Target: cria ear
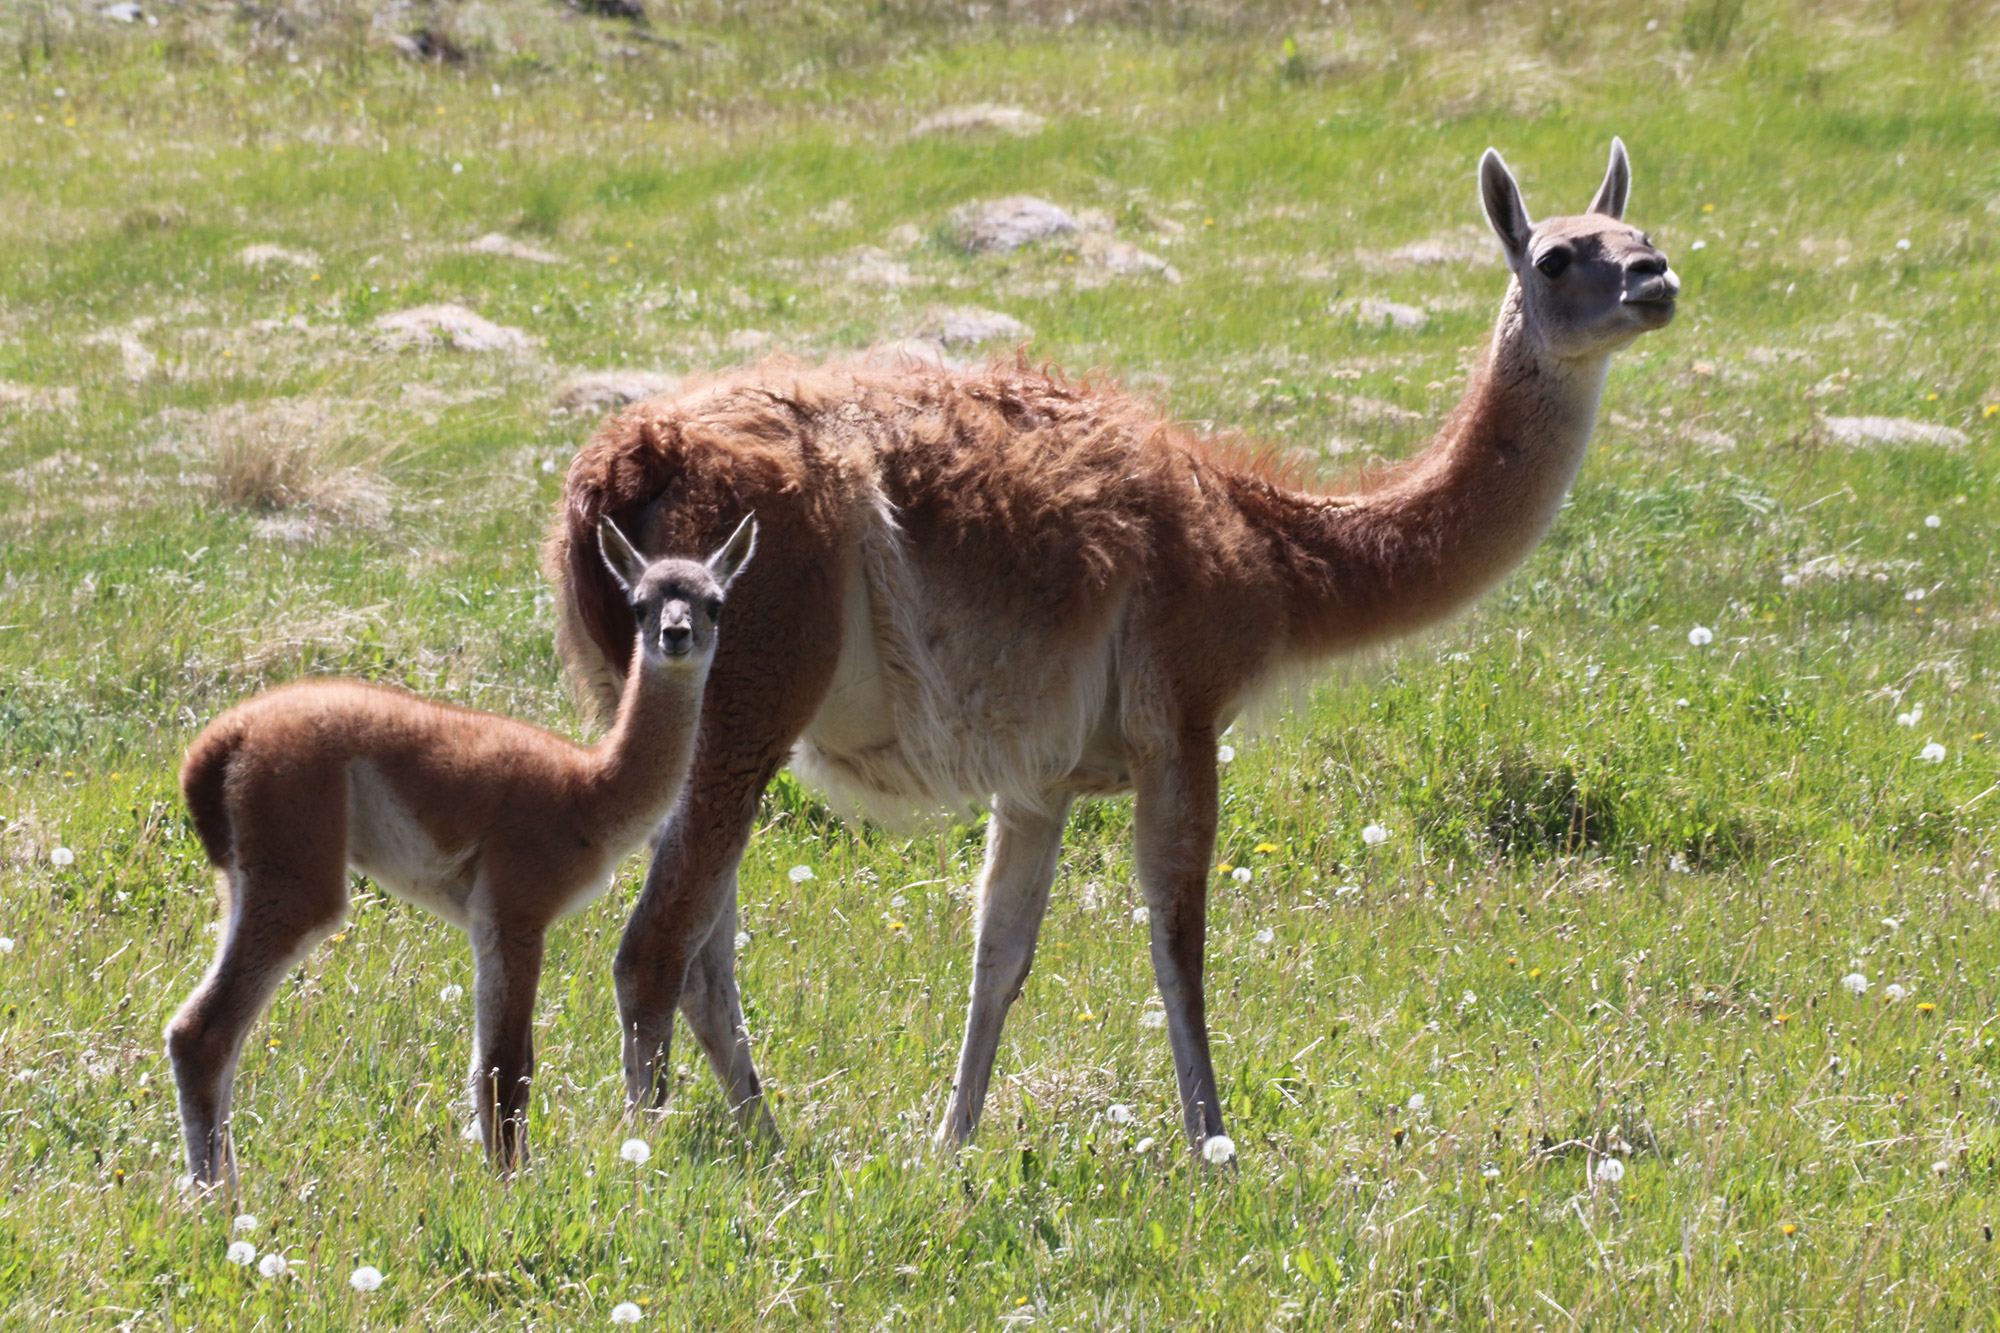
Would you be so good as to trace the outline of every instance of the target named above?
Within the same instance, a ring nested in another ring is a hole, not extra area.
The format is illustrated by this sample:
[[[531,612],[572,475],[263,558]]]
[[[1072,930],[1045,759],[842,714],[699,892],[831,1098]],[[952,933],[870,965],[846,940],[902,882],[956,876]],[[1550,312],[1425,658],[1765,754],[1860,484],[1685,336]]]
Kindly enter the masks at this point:
[[[727,540],[706,562],[709,569],[718,582],[726,590],[754,552],[757,534],[757,523],[754,513],[745,517]]]
[[[1599,214],[1622,220],[1629,195],[1631,176],[1629,161],[1622,139],[1614,136],[1606,175],[1587,211],[1592,214]]]
[[[1503,246],[1510,269],[1518,270],[1525,261],[1532,225],[1526,212],[1517,183],[1497,151],[1490,147],[1482,157],[1478,171],[1482,204],[1488,220]]]
[[[629,593],[638,585],[649,563],[637,550],[608,515],[601,515],[598,524],[600,553],[607,567],[624,590]]]

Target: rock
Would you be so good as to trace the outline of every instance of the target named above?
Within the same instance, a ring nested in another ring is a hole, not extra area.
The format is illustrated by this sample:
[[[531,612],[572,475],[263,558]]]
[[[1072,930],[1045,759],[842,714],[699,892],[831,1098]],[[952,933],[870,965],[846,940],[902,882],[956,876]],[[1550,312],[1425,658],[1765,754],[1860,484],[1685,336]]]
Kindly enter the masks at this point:
[[[461,247],[465,252],[506,257],[542,264],[558,264],[564,262],[563,257],[528,243],[519,241],[497,232],[487,234]]]
[[[646,398],[674,392],[682,382],[680,377],[642,370],[623,369],[607,371],[583,372],[572,377],[557,391],[557,403],[569,411],[598,413],[616,409]]]
[[[969,253],[1008,253],[1029,243],[1075,232],[1079,226],[1072,216],[1056,205],[1031,196],[1017,195],[990,202],[968,204],[953,212],[951,222],[958,244]]]
[[[1175,268],[1162,259],[1130,242],[1092,234],[1081,249],[1086,261],[1116,275],[1156,274],[1177,285],[1182,278]]]
[[[378,317],[374,324],[390,348],[429,347],[446,344],[457,350],[472,352],[494,351],[520,353],[529,351],[534,345],[534,339],[521,329],[496,324],[461,306],[445,304],[418,307]]]
[[[273,243],[255,243],[240,250],[236,256],[239,262],[253,267],[276,263],[283,263],[298,267],[312,268],[320,265],[320,257],[311,251],[290,249]]]
[[[1849,446],[1872,444],[1925,444],[1959,448],[1970,444],[1970,438],[1966,433],[1955,428],[1903,418],[1876,416],[1841,417],[1829,416],[1823,419],[1827,435],[1833,442]]]
[[[141,6],[128,0],[123,1],[109,5],[99,10],[100,16],[108,20],[126,23],[142,22],[146,18]]]
[[[1044,126],[1044,118],[1024,109],[988,103],[943,110],[918,123],[912,130],[913,136],[943,133],[971,133],[994,132],[1023,136],[1037,134]]]
[[[1033,338],[1033,330],[1018,320],[1006,314],[972,307],[943,309],[935,314],[925,330],[926,334],[944,347],[971,346],[987,342],[1004,340],[1015,344]]]

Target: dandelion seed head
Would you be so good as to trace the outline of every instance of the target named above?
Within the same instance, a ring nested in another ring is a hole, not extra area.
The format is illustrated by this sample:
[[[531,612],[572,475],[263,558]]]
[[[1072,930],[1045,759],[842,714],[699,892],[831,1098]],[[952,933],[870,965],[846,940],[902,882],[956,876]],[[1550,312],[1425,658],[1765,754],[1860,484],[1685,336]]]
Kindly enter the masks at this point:
[[[1801,581],[1799,575],[1795,573],[1787,573],[1780,578],[1781,586],[1790,588],[1799,586]]]
[[[362,1265],[354,1270],[349,1279],[350,1286],[357,1292],[366,1293],[378,1290],[383,1283],[383,1275],[378,1269],[370,1265]]]
[[[613,1307],[610,1317],[613,1324],[628,1325],[636,1325],[642,1319],[642,1311],[638,1305],[629,1301],[619,1303]]]
[[[451,983],[443,987],[439,993],[440,1001],[446,1004],[455,1004],[462,999],[464,992],[463,986],[457,983]]]
[[[248,1266],[256,1260],[256,1249],[249,1241],[237,1240],[228,1245],[225,1257],[227,1262],[239,1266]]]
[[[1488,1181],[1500,1179],[1502,1173],[1497,1166],[1489,1163],[1482,1171],[1482,1177]]]
[[[1941,527],[1942,523],[1941,516],[1936,514],[1930,514],[1925,517],[1924,522],[1925,527],[1931,529],[1937,529]]]
[[[1123,1125],[1131,1123],[1134,1118],[1133,1112],[1128,1105],[1120,1103],[1114,1103],[1107,1108],[1106,1117],[1109,1122],[1115,1125]]]
[[[59,868],[69,867],[75,863],[75,855],[71,849],[59,845],[51,850],[49,857],[50,863]]]
[[[1222,745],[1217,748],[1216,757],[1218,762],[1224,764],[1232,762],[1236,756],[1236,752],[1233,746]]]
[[[1896,243],[1897,250],[1905,252],[1911,250],[1911,241],[1907,238],[1900,238]]]
[[[1389,830],[1379,823],[1370,823],[1364,827],[1360,835],[1364,844],[1371,846],[1379,845],[1387,841],[1390,835]]]
[[[260,1224],[258,1218],[254,1215],[245,1213],[235,1217],[232,1224],[232,1229],[237,1232],[250,1232],[256,1230]]]
[[[1931,1169],[1938,1177],[1943,1178],[1948,1174],[1950,1169],[1948,1162],[1941,1160],[1935,1161],[1931,1164]]]
[[[1701,647],[1712,644],[1714,637],[1713,631],[1707,627],[1697,624],[1689,630],[1687,637],[1688,641],[1692,646]]]
[[[748,932],[738,931],[734,938],[734,948],[739,952],[748,947],[752,938]]]
[[[1231,877],[1235,882],[1247,884],[1253,880],[1253,872],[1249,867],[1238,866],[1231,871]]]
[[[1618,1184],[1624,1179],[1626,1172],[1624,1164],[1616,1158],[1606,1157],[1599,1161],[1595,1169],[1595,1176],[1598,1181],[1605,1184]]]
[[[1425,1094],[1418,1092],[1411,1095],[1406,1104],[1408,1109],[1412,1112],[1421,1112],[1427,1107],[1427,1098]]]
[[[906,907],[908,901],[905,895],[899,894],[891,898],[889,905],[892,910],[900,910]]]
[[[1845,990],[1854,995],[1859,996],[1865,994],[1870,987],[1870,983],[1867,977],[1859,972],[1851,972],[1842,978],[1841,984]]]
[[[789,881],[795,884],[801,884],[816,878],[810,865],[800,864],[792,867],[788,873]]]
[[[1898,983],[1891,983],[1884,988],[1884,997],[1891,1002],[1897,1002],[1906,997],[1908,993],[1905,987]]]
[[[1261,945],[1269,945],[1275,941],[1275,932],[1273,928],[1267,926],[1258,930],[1254,935],[1255,942]]]
[[[282,1254],[274,1251],[266,1254],[258,1261],[258,1271],[263,1278],[275,1280],[287,1272],[289,1265]]]
[[[1150,1151],[1155,1143],[1155,1139],[1151,1137],[1141,1138],[1134,1146],[1132,1151],[1136,1154],[1143,1154]]]
[[[1231,1138],[1226,1135],[1216,1135],[1207,1139],[1202,1145],[1201,1154],[1204,1160],[1213,1165],[1225,1164],[1234,1159],[1236,1155],[1236,1146]]]
[[[1934,763],[1940,763],[1947,757],[1947,750],[1942,744],[1932,741],[1923,746],[1919,753],[1919,758],[1924,761]]]
[[[13,937],[0,936],[0,953],[9,953],[13,952],[16,946],[16,941]]]
[[[1149,918],[1149,909],[1144,905],[1140,905],[1133,908],[1131,915],[1131,919],[1134,924],[1146,924]]]
[[[1139,1024],[1142,1028],[1153,1029],[1164,1028],[1166,1021],[1164,1010],[1150,1009],[1142,1012],[1139,1018]]]
[[[643,1139],[631,1138],[624,1141],[620,1149],[620,1156],[624,1161],[637,1165],[644,1165],[652,1154],[649,1146]]]

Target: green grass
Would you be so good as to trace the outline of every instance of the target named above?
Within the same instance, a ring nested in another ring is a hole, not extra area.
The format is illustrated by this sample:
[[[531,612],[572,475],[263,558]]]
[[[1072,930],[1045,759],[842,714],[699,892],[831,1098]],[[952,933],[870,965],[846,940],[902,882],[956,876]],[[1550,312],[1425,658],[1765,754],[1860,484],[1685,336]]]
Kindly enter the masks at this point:
[[[592,1328],[627,1298],[663,1327],[1657,1327],[2000,1326],[1991,1235],[2000,1189],[2000,869],[1995,866],[2000,378],[1995,368],[2000,26],[1977,4],[1372,7],[1037,7],[658,5],[647,29],[494,0],[410,11],[466,53],[462,65],[411,65],[346,4],[272,12],[155,6],[155,28],[35,0],[0,15],[0,816],[0,1322],[10,1327]],[[740,1142],[684,1035],[680,1094],[659,1124],[623,1127],[609,960],[642,867],[553,937],[543,991],[532,1171],[500,1186],[460,1134],[469,956],[455,931],[364,889],[351,928],[290,979],[246,1056],[237,1092],[245,1190],[235,1205],[183,1198],[161,1025],[207,964],[214,893],[172,780],[181,745],[228,701],[303,672],[355,673],[575,730],[535,556],[565,461],[596,419],[555,405],[579,370],[726,366],[777,348],[817,358],[914,333],[939,305],[984,305],[1032,326],[1034,356],[1115,375],[1185,419],[1249,431],[1337,469],[1419,443],[1457,393],[1504,283],[1479,239],[1475,156],[1499,145],[1540,215],[1582,206],[1615,132],[1633,149],[1633,210],[1686,280],[1682,319],[1616,360],[1591,461],[1549,541],[1473,614],[1379,661],[1331,673],[1289,713],[1231,737],[1220,856],[1255,873],[1213,887],[1210,1013],[1240,1169],[1204,1171],[1184,1153],[1132,883],[1127,802],[1080,809],[977,1146],[953,1163],[928,1156],[963,1021],[977,829],[903,838],[835,822],[814,796],[781,779],[743,869],[744,992],[789,1152],[773,1161]],[[280,399],[323,417],[388,507],[232,508],[215,498],[215,440]],[[1109,276],[1069,242],[976,259],[940,243],[954,207],[1018,190],[1091,211],[1182,277]],[[449,300],[531,335],[522,355],[386,349],[377,315]],[[986,100],[1046,115],[1030,138],[911,137],[923,115]],[[1869,414],[1955,428],[1961,444],[1841,444],[1826,418]],[[235,1212],[300,1264],[277,1282],[222,1260]],[[1422,330],[1369,328],[1352,311],[1365,298],[1426,307]],[[549,265],[462,249],[494,230],[561,256]],[[1393,252],[1428,238],[1466,260],[1419,265]],[[306,262],[241,263],[254,243],[284,245]],[[357,1262],[388,1274],[366,1298],[345,1283]],[[629,1132],[654,1145],[643,1169],[616,1157]]]

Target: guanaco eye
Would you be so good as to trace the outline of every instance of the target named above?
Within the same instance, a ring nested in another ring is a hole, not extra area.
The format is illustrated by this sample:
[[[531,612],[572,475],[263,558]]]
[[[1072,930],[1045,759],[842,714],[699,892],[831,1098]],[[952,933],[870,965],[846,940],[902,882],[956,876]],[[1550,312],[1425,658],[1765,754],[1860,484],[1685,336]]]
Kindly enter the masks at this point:
[[[1536,267],[1543,276],[1550,279],[1558,278],[1567,268],[1571,261],[1571,253],[1566,249],[1553,249],[1536,261]]]
[[[709,598],[705,603],[705,610],[709,618],[713,621],[719,620],[723,607],[722,599],[717,598]]]

